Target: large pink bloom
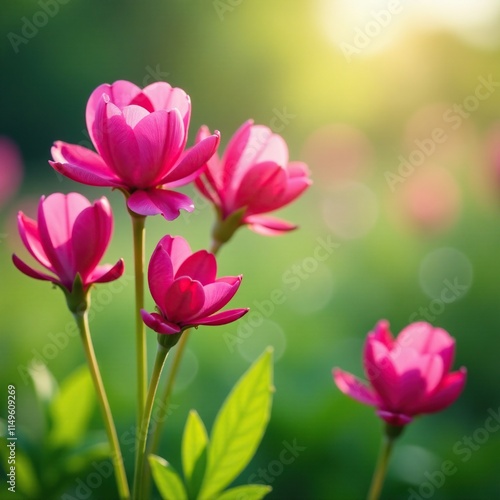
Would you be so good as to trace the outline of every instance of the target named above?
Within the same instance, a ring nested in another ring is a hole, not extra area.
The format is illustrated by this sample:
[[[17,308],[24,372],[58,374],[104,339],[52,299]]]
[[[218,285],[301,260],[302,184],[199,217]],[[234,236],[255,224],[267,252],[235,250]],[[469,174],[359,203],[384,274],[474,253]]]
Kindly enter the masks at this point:
[[[192,182],[199,174],[205,163],[215,152],[219,142],[219,133],[215,132],[185,152],[191,109],[190,97],[180,88],[173,88],[165,82],[156,82],[142,89],[127,81],[118,81],[112,84],[101,84],[89,97],[86,112],[87,128],[97,153],[82,146],[58,141],[52,148],[53,161],[49,162],[56,171],[76,181],[93,186],[106,186],[120,189],[126,194],[129,210],[144,216],[161,214],[168,220],[176,219],[181,208],[192,212],[194,205],[188,196],[169,189]]]
[[[34,269],[14,254],[13,261],[16,267],[27,276],[37,279],[50,281],[71,293],[77,274],[79,274],[85,291],[94,283],[102,283],[115,280],[123,274],[124,264],[121,259],[114,265],[98,265],[106,250],[112,234],[113,222],[111,208],[107,199],[103,197],[92,204],[83,196],[77,193],[64,194],[54,193],[46,198],[42,196],[38,208],[37,222],[19,211],[18,220],[19,233],[26,248],[38,263],[51,274]]]
[[[249,310],[245,308],[217,312],[229,302],[239,288],[242,276],[216,278],[217,265],[214,255],[204,250],[192,253],[188,243],[181,237],[167,235],[161,239],[154,251],[149,264],[148,273],[149,288],[157,307],[158,313],[149,313],[144,310],[140,311],[146,325],[159,334],[176,334],[188,327],[202,325],[223,325],[239,319]]]
[[[398,426],[406,425],[416,415],[441,411],[455,401],[463,390],[466,378],[466,371],[463,367],[454,372],[449,373],[454,359],[455,341],[446,331],[424,322],[413,323],[406,327],[394,341],[387,321],[380,321],[373,332],[368,335],[364,351],[364,367],[370,386],[366,385],[352,375],[337,368],[333,370],[334,381],[341,391],[362,403],[375,406],[380,417],[390,424]]]
[[[216,206],[222,221],[238,211],[242,211],[240,225],[246,224],[255,231],[267,235],[277,235],[296,228],[296,226],[276,218],[262,215],[280,208],[295,200],[311,183],[307,165],[301,162],[288,162],[288,148],[283,138],[262,125],[254,125],[251,119],[241,126],[231,139],[221,160],[215,154],[207,163],[207,168],[200,177],[196,179],[195,184],[202,194]],[[207,127],[201,127],[196,141],[203,141],[210,135]]]

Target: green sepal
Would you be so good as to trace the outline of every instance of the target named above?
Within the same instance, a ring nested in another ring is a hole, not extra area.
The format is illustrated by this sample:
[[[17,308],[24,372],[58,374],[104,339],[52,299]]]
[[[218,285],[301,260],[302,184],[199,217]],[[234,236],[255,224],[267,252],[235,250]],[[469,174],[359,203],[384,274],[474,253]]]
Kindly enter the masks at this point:
[[[169,350],[177,344],[180,339],[183,332],[178,332],[180,333],[170,334],[157,334],[157,338],[158,344],[168,350]]]
[[[247,209],[247,207],[245,206],[232,213],[223,219],[220,209],[217,207],[217,220],[212,231],[212,237],[215,243],[219,246],[229,241],[235,232],[242,224],[242,220]]]
[[[77,273],[72,286],[72,290],[70,291],[63,287],[65,294],[68,307],[71,312],[76,315],[80,315],[87,311],[90,307],[90,298],[89,293],[90,287],[85,289],[80,273]]]

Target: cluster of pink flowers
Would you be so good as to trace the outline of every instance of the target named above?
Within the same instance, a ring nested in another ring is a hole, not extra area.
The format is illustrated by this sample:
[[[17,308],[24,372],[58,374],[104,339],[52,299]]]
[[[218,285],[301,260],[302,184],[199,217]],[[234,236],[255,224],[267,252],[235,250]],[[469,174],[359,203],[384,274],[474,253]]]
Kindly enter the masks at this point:
[[[160,81],[142,89],[126,80],[98,86],[88,100],[86,111],[87,128],[96,151],[77,145],[58,141],[53,145],[51,166],[62,175],[84,184],[118,189],[124,193],[129,211],[138,216],[162,215],[167,221],[178,217],[181,209],[192,211],[195,205],[188,196],[172,189],[192,182],[217,207],[219,232],[213,234],[216,242],[225,243],[237,228],[244,225],[264,234],[280,234],[297,226],[262,214],[281,208],[296,199],[311,183],[306,165],[298,162],[288,163],[288,150],[284,139],[267,128],[248,121],[233,135],[221,162],[216,153],[220,139],[220,132],[209,133],[207,127],[201,127],[193,147],[186,149],[191,112],[190,97],[182,90]],[[31,255],[45,270],[36,270],[14,254],[13,261],[17,268],[28,276],[53,282],[72,295],[75,281],[79,278],[86,293],[93,283],[100,283],[119,278],[125,269],[122,259],[115,266],[98,265],[110,242],[113,220],[109,203],[104,197],[92,204],[78,193],[63,194],[57,193],[40,200],[37,222],[20,213],[18,220],[22,240]],[[216,262],[213,255],[204,251],[192,253],[185,239],[167,235],[158,244],[151,258],[148,275],[150,290],[158,308],[159,313],[142,312],[144,322],[159,334],[177,333],[190,326],[228,323],[241,317],[248,309],[240,309],[214,314],[228,303],[240,286],[241,277],[216,278]]]

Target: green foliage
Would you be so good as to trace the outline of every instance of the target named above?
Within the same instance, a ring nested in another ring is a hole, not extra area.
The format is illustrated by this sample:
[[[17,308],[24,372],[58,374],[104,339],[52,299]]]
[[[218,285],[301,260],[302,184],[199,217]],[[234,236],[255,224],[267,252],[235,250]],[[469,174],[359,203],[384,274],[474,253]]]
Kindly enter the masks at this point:
[[[66,446],[71,447],[78,443],[83,437],[88,425],[94,405],[95,399],[93,384],[87,366],[85,365],[73,372],[61,385],[59,392],[50,405],[52,420],[52,427],[49,438],[51,442],[54,446]]]
[[[25,499],[57,498],[74,479],[86,471],[93,462],[109,457],[109,445],[103,441],[101,433],[92,433],[87,430],[94,407],[95,400],[93,384],[87,366],[82,366],[69,375],[58,387],[54,378],[46,366],[38,364],[28,369],[45,423],[40,432],[30,433],[19,423],[17,427],[17,440],[15,460],[16,474],[16,491]],[[6,436],[6,426],[0,426],[0,462],[4,471],[8,470],[8,452]],[[31,417],[36,419],[36,414]]]
[[[163,499],[176,500],[187,500],[187,495],[184,486],[180,477],[173,467],[164,459],[155,455],[150,455],[149,460],[153,477],[156,485]]]
[[[208,442],[208,437],[206,429],[201,419],[195,410],[191,410],[187,419],[184,431],[182,443],[182,462],[185,479],[191,497],[195,498],[198,492],[202,482],[206,466],[206,461]]]
[[[219,496],[218,495],[217,500],[259,500],[272,490],[271,486],[266,485],[254,484],[246,485],[240,486],[227,490]]]
[[[185,488],[179,476],[166,460],[154,456],[150,457],[153,477],[164,500],[175,500],[187,498],[186,490],[190,499],[207,500],[219,499],[228,500],[234,499],[257,500],[264,497],[272,488],[264,485],[244,485],[222,492],[248,464],[254,455],[266,429],[270,416],[273,390],[273,376],[272,349],[268,348],[253,364],[235,385],[216,416],[209,441],[205,427],[200,417],[195,411],[191,411],[186,422],[182,444],[182,459]]]

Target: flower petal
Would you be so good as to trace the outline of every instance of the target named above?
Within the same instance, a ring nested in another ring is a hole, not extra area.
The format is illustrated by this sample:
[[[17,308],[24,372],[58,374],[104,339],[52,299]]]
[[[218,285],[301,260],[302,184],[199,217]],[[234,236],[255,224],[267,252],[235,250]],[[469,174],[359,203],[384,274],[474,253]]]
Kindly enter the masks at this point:
[[[109,168],[101,157],[93,151],[81,146],[57,141],[51,149],[51,153],[54,161],[49,161],[49,163],[56,171],[73,180],[88,185],[97,186],[122,187],[123,183],[117,175]]]
[[[38,226],[41,242],[47,256],[54,268],[58,276],[68,289],[71,289],[73,281],[76,275],[76,266],[71,241],[73,225],[80,212],[89,207],[90,203],[84,196],[78,193],[70,193],[66,195],[59,193],[54,193],[41,201],[38,208]]]
[[[235,309],[224,311],[220,313],[212,315],[208,317],[200,318],[195,319],[193,325],[210,325],[212,326],[228,324],[229,323],[237,320],[246,314],[250,310],[247,308],[242,308],[238,309]]]
[[[160,183],[172,187],[184,185],[192,181],[197,178],[208,161],[216,151],[220,140],[220,135],[217,131],[213,134],[191,148],[187,150],[173,170],[162,179]]]
[[[95,119],[96,112],[103,95],[104,94],[108,95],[110,100],[119,108],[122,109],[133,102],[136,97],[141,93],[141,89],[133,83],[124,80],[120,80],[113,83],[112,85],[108,84],[103,84],[99,86],[93,91],[88,100],[86,110],[86,122],[89,133],[93,143],[97,146],[96,142],[94,138],[93,126]]]
[[[89,273],[93,272],[103,256],[108,246],[111,237],[113,226],[113,219],[110,205],[107,199],[103,197],[89,207],[84,209],[77,217],[74,223],[71,236],[72,248],[77,272],[81,274],[84,284],[86,281]]]
[[[447,374],[443,379],[440,385],[432,395],[429,395],[415,411],[419,413],[430,413],[439,411],[451,405],[459,396],[463,390],[466,380],[467,373],[465,368],[460,368],[458,371]]]
[[[163,179],[179,158],[183,150],[186,132],[179,111],[175,109],[170,111],[160,110],[145,116],[135,127],[133,132],[137,141],[138,155],[136,171],[137,175],[134,178],[134,186],[139,188],[154,187],[163,183]]]
[[[182,330],[179,326],[166,320],[160,315],[157,313],[149,313],[143,309],[141,309],[141,316],[145,324],[154,331],[158,333],[165,334],[173,334],[178,333]]]
[[[333,373],[334,382],[343,393],[360,402],[367,405],[378,406],[379,402],[378,398],[371,388],[368,387],[355,376],[338,368],[334,368],[332,373]]]
[[[40,264],[55,273],[55,271],[42,246],[40,239],[37,222],[23,214],[22,212],[19,212],[18,217],[18,231],[25,246],[30,253]]]
[[[167,110],[177,109],[181,115],[184,125],[184,129],[187,131],[189,127],[191,108],[191,104],[189,96],[180,88],[172,88],[167,82],[156,82],[144,88],[142,92],[148,97],[153,106],[155,111],[160,109]]]
[[[298,226],[274,217],[259,215],[252,215],[250,216],[244,217],[243,222],[247,224],[250,229],[257,233],[268,236],[279,236],[286,232],[297,229]]]
[[[61,284],[59,280],[54,277],[34,269],[29,266],[20,259],[13,253],[12,258],[13,262],[16,268],[24,274],[32,278],[42,280],[49,281],[56,284]]]
[[[205,294],[202,285],[197,281],[193,281],[191,278],[183,276],[174,280],[172,284],[165,293],[165,307],[164,312],[169,321],[179,324],[188,324],[190,319],[195,316],[203,306],[205,299]]]
[[[247,207],[247,215],[263,213],[280,208],[279,201],[285,191],[287,178],[285,170],[273,161],[254,165],[244,176],[233,198],[228,198],[227,202],[234,210],[243,207]]]
[[[192,253],[191,249],[188,242],[180,236],[175,236],[167,235],[162,238],[158,244],[161,245],[170,256],[172,262],[173,270],[173,274],[176,275],[180,266]]]
[[[395,426],[403,426],[409,424],[413,420],[412,416],[407,415],[403,413],[399,413],[381,410],[377,410],[377,415],[389,424]]]
[[[223,307],[232,299],[239,288],[242,280],[242,275],[235,277],[225,277],[220,279],[213,283],[208,284],[204,286],[205,302],[198,314],[199,317],[206,317],[211,315]]]
[[[148,268],[148,281],[150,292],[155,302],[160,309],[164,311],[166,294],[173,281],[174,276],[171,258],[169,254],[162,244],[165,237],[158,244],[153,252]]]
[[[285,206],[295,200],[299,196],[312,184],[312,180],[310,179],[307,167],[305,163],[294,163],[288,164],[286,171],[288,175],[288,179],[286,185],[286,189],[279,201],[280,208],[281,207]]]
[[[453,361],[455,349],[455,340],[443,329],[434,327],[430,324],[425,322],[417,322],[411,324],[402,330],[397,339],[398,345],[414,349],[423,354],[429,353],[432,354],[438,354],[443,358],[444,366],[444,372],[448,372],[451,368]]]
[[[113,281],[119,278],[123,275],[124,269],[124,262],[121,258],[115,265],[106,264],[101,266],[97,266],[92,273],[88,276],[87,280],[87,284],[96,283],[105,283]]]
[[[128,198],[127,203],[128,208],[138,214],[145,216],[151,216],[161,214],[165,219],[170,221],[176,219],[180,214],[181,208],[191,213],[194,209],[194,205],[191,199],[185,194],[164,189],[137,190]]]
[[[202,285],[206,285],[210,283],[213,283],[216,278],[217,266],[215,256],[205,250],[201,250],[194,253],[187,258],[180,266],[176,273],[175,277],[188,276],[192,279],[199,281]]]
[[[385,407],[391,410],[395,408],[399,400],[399,382],[398,375],[392,363],[387,347],[369,334],[365,347],[363,360],[365,372],[370,383],[373,388],[383,402]]]

